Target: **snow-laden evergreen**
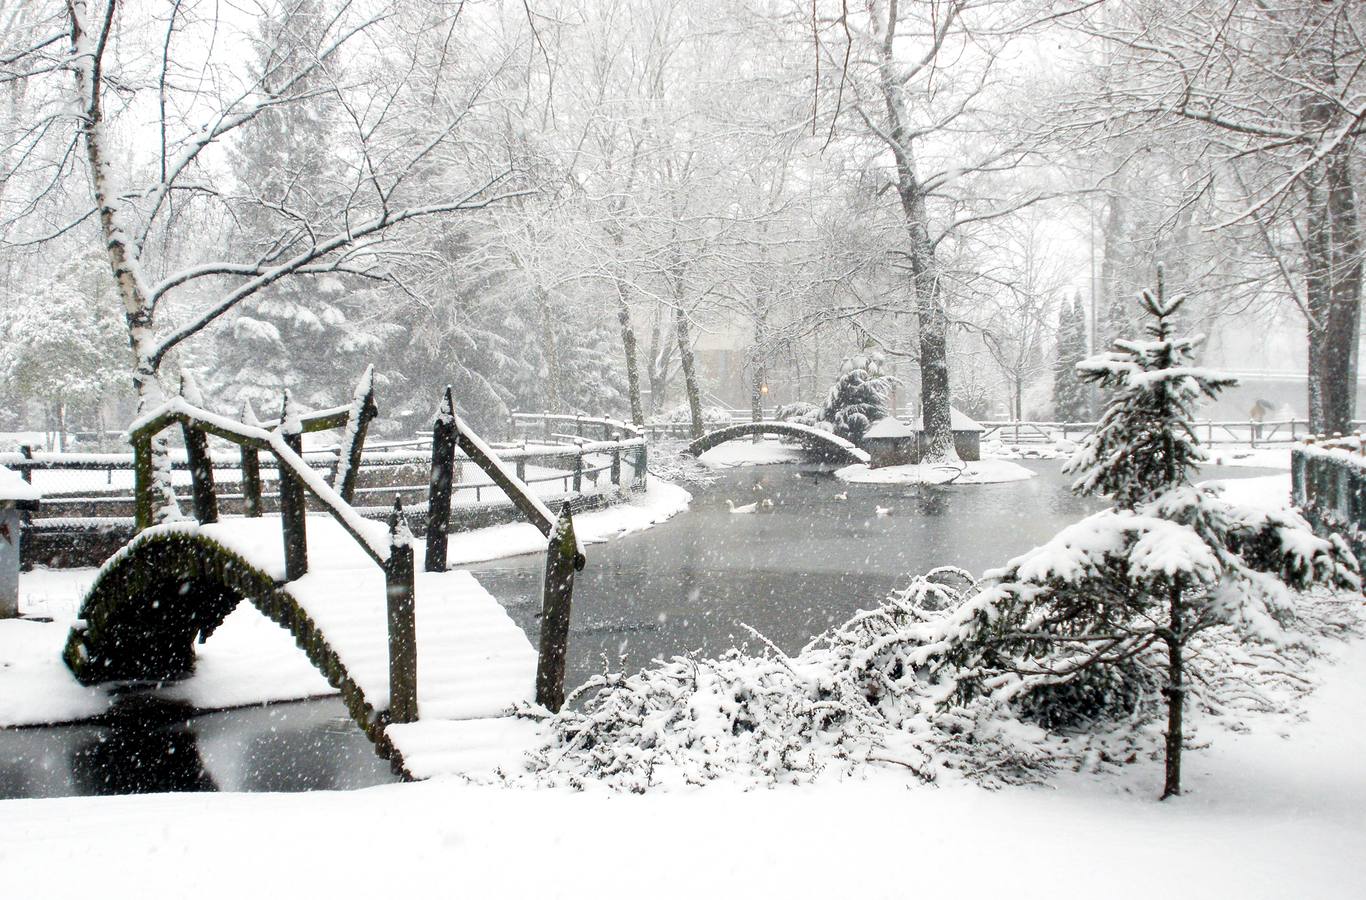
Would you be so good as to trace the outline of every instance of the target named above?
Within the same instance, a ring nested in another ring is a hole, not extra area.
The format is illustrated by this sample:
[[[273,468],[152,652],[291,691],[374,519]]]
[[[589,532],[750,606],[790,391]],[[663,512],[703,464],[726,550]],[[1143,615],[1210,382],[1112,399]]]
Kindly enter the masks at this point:
[[[883,372],[884,358],[878,351],[847,357],[842,364],[840,375],[830,391],[821,411],[821,418],[831,424],[837,436],[857,443],[872,424],[890,415],[890,396],[896,380]]]
[[[1120,506],[1131,507],[1176,486],[1189,484],[1191,474],[1206,457],[1192,429],[1196,403],[1236,384],[1236,380],[1190,364],[1202,337],[1174,337],[1174,318],[1186,299],[1184,294],[1165,298],[1160,269],[1156,291],[1142,290],[1138,305],[1152,320],[1145,328],[1150,340],[1117,339],[1113,349],[1078,364],[1079,378],[1111,392],[1097,428],[1087,438],[1063,470],[1079,474],[1073,489],[1079,493],[1109,496]]]

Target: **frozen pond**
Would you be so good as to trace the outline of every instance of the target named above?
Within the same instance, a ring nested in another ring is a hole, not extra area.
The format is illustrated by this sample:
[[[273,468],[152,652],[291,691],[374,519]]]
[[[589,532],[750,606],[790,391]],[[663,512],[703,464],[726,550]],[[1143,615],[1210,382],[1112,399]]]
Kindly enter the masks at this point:
[[[614,668],[640,669],[653,658],[697,650],[713,655],[752,638],[739,625],[744,622],[788,652],[904,583],[907,575],[939,565],[957,565],[978,574],[1037,544],[1101,504],[1072,496],[1057,461],[1020,461],[1039,474],[1031,480],[994,485],[922,487],[843,484],[823,468],[777,465],[727,470],[713,486],[695,490],[691,510],[649,530],[587,548],[589,564],[576,583],[566,686],[572,687],[602,669],[604,656]],[[0,731],[0,798],[181,790],[289,791],[362,787],[393,780],[386,762],[378,759],[337,698],[196,715],[180,707],[154,706],[131,697],[123,714],[100,724]],[[541,559],[529,555],[470,567],[536,642],[540,599]],[[1204,477],[1221,478],[1275,474],[1271,470],[1210,468]],[[751,514],[731,514],[725,500],[740,506],[765,498],[773,505]]]

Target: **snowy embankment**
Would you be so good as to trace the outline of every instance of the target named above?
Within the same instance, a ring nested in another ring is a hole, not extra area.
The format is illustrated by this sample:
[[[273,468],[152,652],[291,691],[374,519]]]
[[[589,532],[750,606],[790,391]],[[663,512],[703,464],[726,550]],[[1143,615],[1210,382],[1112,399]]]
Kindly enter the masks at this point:
[[[984,459],[979,461],[963,462],[956,464],[934,465],[930,464],[890,466],[873,469],[864,464],[856,464],[839,469],[834,473],[837,478],[850,483],[907,485],[912,484],[946,484],[967,485],[1001,483],[1028,480],[1037,474],[1022,466],[1001,459]]]
[[[111,703],[104,688],[80,686],[61,661],[61,651],[84,594],[95,578],[96,568],[65,570],[38,569],[20,576],[20,613],[52,621],[0,620],[0,727],[82,720],[104,713]],[[320,696],[336,693],[296,647],[291,636],[248,605],[242,605],[228,616],[209,641],[199,647],[195,675],[166,689],[168,695],[207,709]],[[681,488],[651,479],[647,491],[629,502],[575,517],[576,531],[582,543],[593,544],[652,526],[686,509],[692,495]],[[525,523],[492,527],[451,536],[448,557],[452,565],[545,551],[545,540],[533,525]],[[311,554],[326,549],[310,547]]]
[[[1359,898],[1361,849],[1366,843],[1366,733],[1357,714],[1366,698],[1366,642],[1346,645],[1337,664],[1318,667],[1325,685],[1306,702],[1304,721],[1276,730],[1225,736],[1187,763],[1196,789],[1176,801],[1156,802],[1157,766],[1132,766],[1114,780],[1068,775],[1052,787],[987,791],[958,781],[923,787],[897,767],[873,770],[867,778],[745,792],[723,785],[634,796],[601,791],[515,790],[445,781],[374,788],[351,793],[158,795],[0,802],[0,857],[9,896],[58,899],[90,896],[91,882],[78,873],[98,873],[98,891],[106,896],[236,898],[253,891],[335,897],[443,895],[455,877],[466,892],[497,897],[691,897],[708,896],[1050,898],[1099,895],[1111,898]],[[395,865],[338,865],[338,859],[389,860]]]

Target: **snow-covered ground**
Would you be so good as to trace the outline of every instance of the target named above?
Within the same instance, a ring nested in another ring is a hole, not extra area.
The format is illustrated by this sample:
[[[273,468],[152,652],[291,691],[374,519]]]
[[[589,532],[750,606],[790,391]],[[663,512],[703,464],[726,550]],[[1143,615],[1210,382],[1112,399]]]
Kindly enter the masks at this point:
[[[834,473],[837,478],[850,483],[883,484],[946,484],[965,485],[999,483],[1026,480],[1035,476],[1034,472],[1020,465],[1001,459],[984,459],[955,465],[912,465],[892,466],[870,469],[866,464],[856,464],[839,469]]]
[[[0,727],[77,720],[104,713],[110,702],[104,689],[79,686],[59,657],[82,597],[96,576],[96,569],[49,570],[40,568],[20,576],[20,610],[25,616],[48,617],[51,621],[0,619]],[[209,641],[199,647],[195,675],[167,690],[170,697],[186,699],[200,708],[217,708],[326,695],[335,692],[295,646],[291,636],[248,605],[242,605],[228,616]],[[684,489],[652,479],[646,492],[627,503],[576,516],[574,525],[583,544],[603,542],[665,520],[685,509],[692,498]],[[522,522],[452,535],[447,555],[452,565],[545,551],[545,540],[534,526]]]
[[[1047,788],[1013,788],[992,792],[958,781],[926,786],[897,769],[872,771],[867,778],[746,792],[724,785],[630,796],[601,791],[521,790],[444,781],[373,788],[350,793],[157,795],[0,802],[0,863],[7,897],[42,897],[235,898],[267,890],[271,895],[436,897],[458,892],[500,897],[861,897],[1050,898],[1361,898],[1362,847],[1366,847],[1366,731],[1359,713],[1366,699],[1366,642],[1356,641],[1320,667],[1324,686],[1308,699],[1303,722],[1219,737],[1212,748],[1186,754],[1188,794],[1159,803],[1160,764],[1131,765],[1118,779],[1066,776]]]
[[[1206,451],[1209,455],[1211,464],[1223,466],[1238,467],[1272,468],[1289,470],[1291,466],[1290,444],[1278,445],[1253,447],[1245,445],[1222,445],[1206,446]]]

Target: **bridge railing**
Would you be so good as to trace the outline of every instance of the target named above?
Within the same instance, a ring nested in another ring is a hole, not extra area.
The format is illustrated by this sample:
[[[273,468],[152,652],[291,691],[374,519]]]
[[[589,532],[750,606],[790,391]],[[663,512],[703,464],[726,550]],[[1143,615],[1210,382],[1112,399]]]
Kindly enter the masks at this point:
[[[1337,533],[1343,536],[1360,558],[1366,558],[1366,442],[1358,432],[1350,437],[1337,436],[1329,438],[1311,436],[1291,449],[1292,502],[1319,533]]]
[[[548,443],[526,440],[490,444],[502,458],[512,463],[524,484],[567,494],[614,490],[633,491],[644,486],[648,457],[644,438],[629,432],[623,435],[614,431],[610,440],[555,434]],[[26,448],[16,452],[0,453],[0,463],[17,471],[27,480],[38,478],[49,500],[37,515],[38,520],[89,521],[92,526],[99,520],[126,521],[134,514],[134,454],[36,453]],[[387,516],[387,505],[374,505],[375,497],[399,495],[410,510],[421,506],[428,486],[431,432],[415,440],[367,443],[350,471],[354,474],[348,498],[368,516]],[[271,456],[256,460],[256,469],[244,468],[239,452],[209,451],[207,459],[213,470],[219,503],[227,510],[246,512],[253,502],[269,512],[279,508],[278,471]],[[453,489],[455,503],[462,507],[504,502],[503,492],[494,482],[460,477],[473,462],[462,453],[458,458]],[[178,501],[192,503],[189,451],[172,447],[168,452]],[[314,470],[334,481],[341,446],[301,452],[300,457]],[[598,429],[586,424],[585,432],[592,436]],[[585,423],[618,422],[584,418]]]

